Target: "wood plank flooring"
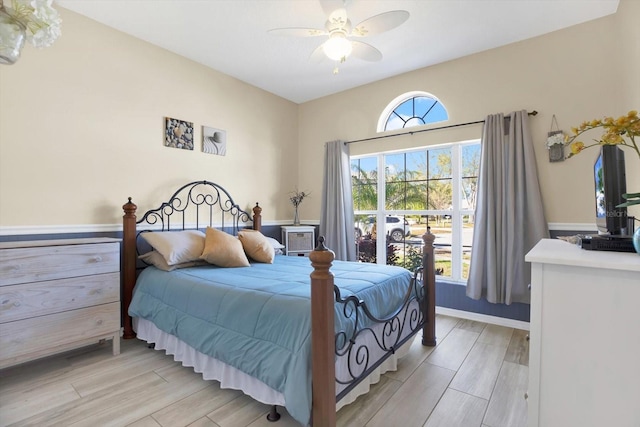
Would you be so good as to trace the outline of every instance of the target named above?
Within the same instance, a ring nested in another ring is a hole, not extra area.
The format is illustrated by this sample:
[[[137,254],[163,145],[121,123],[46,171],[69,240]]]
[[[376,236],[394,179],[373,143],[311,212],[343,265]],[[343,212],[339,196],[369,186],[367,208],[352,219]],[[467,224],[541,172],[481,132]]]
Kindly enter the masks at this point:
[[[17,426],[216,427],[299,427],[297,423],[281,408],[282,419],[275,424],[265,419],[270,408],[232,390],[222,390],[216,381],[205,381],[191,369],[183,367],[161,351],[151,350],[140,340],[122,340],[121,355],[112,357],[110,344],[96,345],[0,371],[0,426]],[[526,402],[524,398],[528,379],[528,351],[527,332],[438,314],[436,322],[438,346],[426,348],[420,344],[420,335],[414,342],[408,355],[400,361],[397,371],[386,373],[370,392],[338,411],[338,425],[353,427],[437,427],[526,427]]]

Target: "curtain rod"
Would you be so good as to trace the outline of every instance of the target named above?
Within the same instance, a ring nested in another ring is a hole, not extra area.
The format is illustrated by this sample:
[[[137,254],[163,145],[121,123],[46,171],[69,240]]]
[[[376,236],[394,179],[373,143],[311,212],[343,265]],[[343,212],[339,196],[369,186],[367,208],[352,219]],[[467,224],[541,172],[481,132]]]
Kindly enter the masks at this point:
[[[357,140],[347,141],[343,144],[349,144],[354,143],[374,140],[386,138],[391,137],[407,135],[413,135],[414,133],[418,133],[437,130],[471,125],[483,123],[486,121],[484,120],[480,120],[476,121],[450,125],[413,131],[408,132],[391,134],[368,138]],[[535,116],[539,113],[536,110],[526,113],[530,116]]]

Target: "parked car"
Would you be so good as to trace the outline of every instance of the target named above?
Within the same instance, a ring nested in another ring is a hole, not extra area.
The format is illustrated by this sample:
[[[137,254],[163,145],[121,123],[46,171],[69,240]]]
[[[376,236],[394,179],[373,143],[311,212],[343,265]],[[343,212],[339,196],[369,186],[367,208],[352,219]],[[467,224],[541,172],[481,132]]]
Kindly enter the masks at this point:
[[[392,242],[401,242],[406,237],[410,236],[410,226],[407,220],[403,216],[389,215],[386,218],[386,232]],[[376,216],[368,216],[362,221],[356,221],[355,228],[355,235],[356,239],[360,239],[363,236],[372,234],[376,231],[374,226],[376,225]]]

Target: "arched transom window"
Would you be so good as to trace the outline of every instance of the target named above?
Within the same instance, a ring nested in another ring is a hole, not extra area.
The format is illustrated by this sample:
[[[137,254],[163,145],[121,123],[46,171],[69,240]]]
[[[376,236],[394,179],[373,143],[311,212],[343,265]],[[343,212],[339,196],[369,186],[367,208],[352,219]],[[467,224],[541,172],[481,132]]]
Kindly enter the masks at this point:
[[[410,92],[402,95],[393,100],[385,109],[379,119],[377,132],[381,132],[419,126],[442,121],[448,120],[448,115],[445,107],[436,97],[426,92]]]

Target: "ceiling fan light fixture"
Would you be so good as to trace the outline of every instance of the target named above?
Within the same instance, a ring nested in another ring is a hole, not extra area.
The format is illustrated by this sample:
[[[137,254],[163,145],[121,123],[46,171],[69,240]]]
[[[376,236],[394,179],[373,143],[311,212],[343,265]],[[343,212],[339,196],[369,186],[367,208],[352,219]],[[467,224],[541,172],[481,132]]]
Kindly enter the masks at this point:
[[[343,61],[351,54],[352,50],[352,45],[350,41],[346,39],[345,34],[338,32],[331,35],[329,39],[323,45],[323,50],[326,56],[331,59],[335,61]]]

